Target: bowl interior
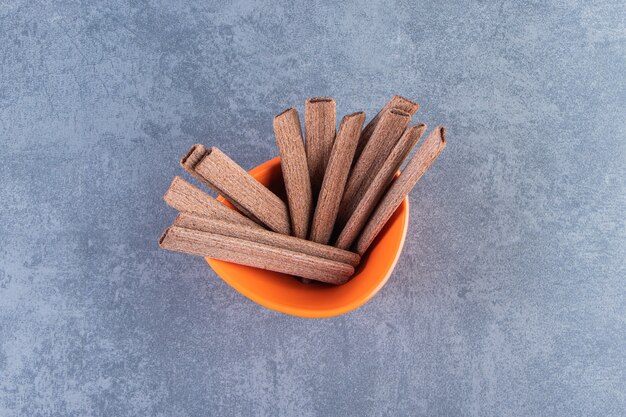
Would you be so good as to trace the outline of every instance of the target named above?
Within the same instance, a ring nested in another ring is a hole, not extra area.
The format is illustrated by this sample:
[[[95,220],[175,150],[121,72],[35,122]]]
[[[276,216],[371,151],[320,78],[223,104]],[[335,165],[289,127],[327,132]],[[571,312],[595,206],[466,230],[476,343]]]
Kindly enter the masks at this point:
[[[207,262],[222,279],[246,297],[270,309],[297,316],[315,318],[336,316],[355,309],[364,304],[379,291],[388,279],[398,259],[404,244],[408,223],[408,197],[403,202],[374,241],[365,255],[351,280],[343,285],[337,286],[314,282],[305,285],[288,275],[206,258]],[[280,162],[280,158],[277,157],[251,170],[250,174],[286,201]],[[233,207],[221,197],[218,198],[225,204]]]

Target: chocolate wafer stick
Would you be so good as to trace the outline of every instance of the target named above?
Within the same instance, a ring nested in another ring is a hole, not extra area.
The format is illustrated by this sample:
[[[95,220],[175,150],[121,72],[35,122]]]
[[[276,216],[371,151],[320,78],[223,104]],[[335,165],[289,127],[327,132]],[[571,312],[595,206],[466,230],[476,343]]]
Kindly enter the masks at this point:
[[[159,239],[159,246],[164,249],[196,255],[273,271],[284,273],[333,284],[341,284],[347,281],[354,273],[354,269],[351,265],[255,242],[212,233],[198,231],[174,226],[170,226]]]
[[[391,98],[376,115],[364,128],[361,134],[355,155],[355,163],[359,157],[365,146],[369,140],[373,133],[375,128],[383,113],[387,110],[394,108],[401,110],[412,116],[419,110],[419,104],[401,96],[397,95]]]
[[[273,123],[275,135],[281,159],[281,165],[287,196],[293,236],[304,239],[307,237],[312,210],[312,193],[307,161],[302,135],[299,116],[296,109],[290,108],[276,116]]]
[[[227,207],[179,176],[175,176],[171,184],[163,198],[168,205],[182,212],[196,213],[196,214],[224,220],[230,222],[244,224],[252,227],[259,228],[260,226],[248,218],[238,212]]]
[[[439,126],[431,133],[419,148],[400,175],[393,183],[381,201],[365,227],[356,244],[356,249],[359,254],[363,255],[367,250],[377,235],[387,222],[405,197],[442,151],[446,144],[446,133],[444,127]]]
[[[305,128],[306,150],[307,158],[313,193],[316,199],[319,192],[335,138],[336,122],[336,105],[335,100],[329,97],[314,97],[306,100],[305,105]]]
[[[309,239],[319,243],[327,244],[331,236],[349,172],[354,153],[365,117],[365,113],[359,112],[345,116],[342,120],[331,154],[324,177],[311,227]]]
[[[223,196],[243,213],[256,222],[267,226],[274,231],[285,234],[290,234],[291,229],[287,207],[282,200],[259,182],[217,148],[208,149],[201,145],[197,144],[192,146],[188,153],[181,160],[181,166],[212,189]]]
[[[336,247],[346,249],[350,247],[358,236],[365,225],[369,217],[384,194],[393,179],[395,174],[420,138],[427,127],[423,124],[409,127],[402,136],[379,171],[373,173],[374,175],[370,185],[367,189],[361,188],[355,197],[352,201],[356,203],[348,209],[352,214],[346,224],[339,236],[335,244]]]
[[[173,224],[175,226],[238,238],[306,254],[356,266],[360,261],[360,256],[352,252],[290,236],[284,235],[270,231],[228,222],[218,219],[205,217],[187,213],[180,213]]]
[[[385,110],[380,118],[372,135],[361,155],[359,159],[351,170],[345,189],[338,215],[337,223],[340,228],[343,228],[352,213],[349,210],[353,200],[361,188],[365,188],[369,187],[369,180],[371,172],[376,172],[380,169],[393,148],[398,141],[410,121],[410,114],[397,109]]]

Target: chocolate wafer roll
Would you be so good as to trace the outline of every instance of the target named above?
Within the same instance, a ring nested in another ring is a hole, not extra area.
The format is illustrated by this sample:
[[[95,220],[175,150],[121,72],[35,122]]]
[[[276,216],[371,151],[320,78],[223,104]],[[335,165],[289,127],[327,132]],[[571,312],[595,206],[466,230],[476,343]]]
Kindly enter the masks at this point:
[[[399,95],[395,95],[389,100],[370,122],[366,125],[361,134],[355,155],[355,163],[358,158],[371,137],[373,132],[383,113],[388,110],[395,108],[405,112],[412,116],[419,110],[419,104]]]
[[[349,248],[358,236],[365,225],[369,217],[384,194],[396,173],[417,142],[424,132],[426,128],[425,124],[421,124],[407,129],[392,151],[380,170],[374,173],[374,177],[370,185],[367,189],[361,189],[353,201],[356,202],[356,206],[350,208],[351,215],[345,226],[339,236],[335,244],[336,247],[344,249]]]
[[[312,194],[309,173],[298,113],[296,109],[290,108],[276,116],[273,123],[275,135],[281,159],[281,165],[287,196],[292,229],[292,235],[303,239],[307,238],[312,210]]]
[[[445,128],[440,125],[431,133],[419,148],[415,155],[411,159],[399,177],[394,181],[369,220],[356,244],[356,249],[358,253],[362,255],[366,252],[370,245],[403,200],[438,156],[446,145]]]
[[[208,149],[201,145],[197,144],[192,146],[188,153],[181,160],[181,166],[212,189],[223,196],[248,217],[258,223],[264,225],[277,232],[290,235],[291,230],[289,216],[286,204],[277,196],[254,178],[217,148]]]
[[[220,219],[231,222],[243,224],[257,228],[259,228],[259,225],[243,215],[219,202],[208,194],[202,191],[179,176],[175,176],[171,184],[163,198],[167,204],[181,212],[190,213],[195,213],[199,215]]]
[[[345,116],[342,120],[331,154],[319,195],[311,227],[309,239],[319,243],[327,244],[331,236],[350,169],[351,163],[365,117],[365,113],[359,112]]]
[[[281,234],[267,230],[229,222],[214,218],[199,216],[188,213],[180,213],[172,224],[179,227],[218,234],[252,241],[298,252],[356,266],[360,261],[360,256],[355,253],[333,247],[333,246],[320,244],[295,237]]]
[[[160,247],[169,250],[216,259],[297,276],[337,285],[345,282],[354,274],[354,269],[351,265],[251,241],[217,234],[171,226],[164,233],[159,240]]]
[[[329,97],[314,97],[306,100],[305,105],[305,128],[306,150],[310,176],[314,198],[318,195],[335,138],[336,122],[336,105],[335,100]]]
[[[397,109],[391,109],[383,112],[370,139],[355,165],[350,172],[340,207],[337,222],[338,228],[343,228],[352,213],[349,210],[355,197],[361,188],[366,189],[369,185],[370,173],[379,171],[386,159],[406,128],[410,121],[410,114]]]

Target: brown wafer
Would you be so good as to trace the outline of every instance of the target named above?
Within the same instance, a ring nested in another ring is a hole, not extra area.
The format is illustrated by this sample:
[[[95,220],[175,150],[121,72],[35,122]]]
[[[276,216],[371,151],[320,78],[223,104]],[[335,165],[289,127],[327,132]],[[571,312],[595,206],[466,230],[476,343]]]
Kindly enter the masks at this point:
[[[366,125],[361,134],[355,155],[355,163],[369,140],[380,118],[385,111],[394,108],[402,110],[412,116],[419,110],[419,104],[399,95],[395,95],[389,100],[370,122]]]
[[[201,145],[197,144],[192,146],[188,153],[181,160],[181,165],[189,172],[215,191],[223,196],[248,217],[258,223],[262,224],[279,233],[290,234],[291,230],[289,216],[286,204],[277,196],[259,182],[217,148],[208,149]]]
[[[336,105],[335,100],[329,97],[314,97],[306,100],[305,107],[304,119],[307,159],[314,198],[317,198],[335,138],[336,124]]]
[[[342,229],[352,213],[349,210],[355,197],[361,188],[365,189],[369,187],[370,173],[376,172],[380,169],[393,148],[398,141],[410,121],[410,115],[403,111],[396,109],[390,109],[384,111],[380,118],[372,135],[361,155],[351,171],[347,182],[337,218],[337,225]]]
[[[292,235],[303,239],[307,238],[312,209],[312,193],[307,161],[302,135],[299,116],[296,109],[290,108],[275,117],[273,123],[275,135],[281,159],[281,167],[288,199],[289,213],[291,221]]]
[[[324,177],[311,227],[309,239],[316,242],[325,244],[329,242],[331,236],[350,169],[351,163],[365,117],[365,113],[359,112],[345,116],[342,120],[331,154]]]
[[[421,177],[431,165],[446,145],[446,132],[444,127],[438,126],[424,141],[398,178],[394,181],[370,218],[356,244],[356,249],[358,253],[362,255],[366,252],[370,245],[409,192],[415,185]]]
[[[259,225],[243,215],[219,202],[208,194],[196,187],[179,176],[175,176],[171,184],[163,197],[166,203],[172,207],[182,212],[194,213],[199,215],[206,216],[236,223],[245,224],[259,229]]]
[[[253,241],[264,244],[293,251],[302,253],[356,266],[360,261],[360,256],[355,253],[291,236],[284,235],[255,227],[251,227],[228,222],[218,219],[200,216],[188,213],[180,213],[172,225],[176,226],[201,231],[213,233]]]
[[[335,244],[337,248],[348,249],[356,239],[365,225],[369,217],[384,194],[396,173],[424,132],[427,127],[423,124],[407,128],[402,136],[379,171],[373,173],[374,175],[370,185],[367,189],[361,188],[353,200],[356,204],[348,209],[352,214],[346,224],[339,236]]]
[[[196,255],[249,266],[293,275],[333,284],[341,284],[347,281],[354,273],[354,269],[351,265],[255,242],[213,233],[204,232],[173,226],[165,231],[159,240],[160,247],[164,249]]]

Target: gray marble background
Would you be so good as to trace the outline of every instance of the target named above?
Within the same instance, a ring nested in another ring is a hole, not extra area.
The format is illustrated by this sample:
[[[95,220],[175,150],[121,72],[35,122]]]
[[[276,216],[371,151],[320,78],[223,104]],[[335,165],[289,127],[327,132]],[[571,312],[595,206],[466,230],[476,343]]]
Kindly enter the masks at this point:
[[[452,2],[347,2],[333,6],[310,2],[137,2],[99,1],[30,2],[0,1],[0,416],[228,416],[407,416],[621,416],[626,408],[626,26],[624,1],[480,2],[465,6]],[[418,99],[423,107],[415,120],[448,126],[448,147],[411,195],[411,222],[405,250],[390,281],[369,304],[344,316],[323,320],[300,319],[269,311],[244,298],[219,279],[201,259],[158,250],[156,239],[176,214],[160,198],[174,175],[182,173],[176,161],[193,142],[217,145],[248,169],[276,155],[271,116],[288,106],[302,107],[306,96],[333,95],[340,114],[364,109],[370,117],[394,93]]]

